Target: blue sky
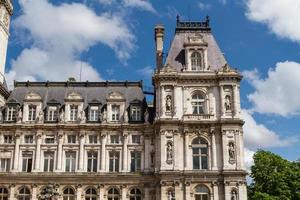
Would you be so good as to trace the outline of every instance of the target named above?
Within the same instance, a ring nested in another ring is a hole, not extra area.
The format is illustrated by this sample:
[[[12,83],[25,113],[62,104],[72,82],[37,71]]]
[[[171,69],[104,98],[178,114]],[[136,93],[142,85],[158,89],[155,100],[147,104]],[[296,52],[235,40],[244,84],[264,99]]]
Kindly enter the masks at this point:
[[[15,10],[12,21],[6,69],[7,80],[10,86],[13,80],[59,80],[63,81],[72,76],[79,80],[80,68],[82,73],[81,80],[143,80],[145,85],[151,85],[151,74],[155,64],[154,39],[153,27],[157,24],[164,24],[166,33],[164,50],[167,54],[174,32],[176,15],[180,15],[181,20],[204,20],[206,15],[210,15],[213,32],[229,64],[239,69],[245,77],[241,84],[241,99],[245,121],[245,138],[247,163],[255,150],[259,148],[267,149],[279,154],[288,159],[293,160],[300,158],[300,140],[299,136],[300,112],[300,29],[297,21],[300,17],[300,2],[296,0],[176,0],[169,1],[161,0],[43,0],[13,0]]]

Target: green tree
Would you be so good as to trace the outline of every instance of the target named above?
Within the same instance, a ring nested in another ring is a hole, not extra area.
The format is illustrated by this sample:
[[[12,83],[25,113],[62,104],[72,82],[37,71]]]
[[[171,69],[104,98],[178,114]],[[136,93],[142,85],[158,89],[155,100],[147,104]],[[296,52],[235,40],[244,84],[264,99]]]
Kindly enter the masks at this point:
[[[284,159],[277,155],[267,151],[260,150],[255,153],[254,158],[254,164],[251,168],[251,172],[250,176],[253,180],[253,183],[249,186],[248,190],[249,198],[251,200],[300,200],[300,161],[292,162]]]

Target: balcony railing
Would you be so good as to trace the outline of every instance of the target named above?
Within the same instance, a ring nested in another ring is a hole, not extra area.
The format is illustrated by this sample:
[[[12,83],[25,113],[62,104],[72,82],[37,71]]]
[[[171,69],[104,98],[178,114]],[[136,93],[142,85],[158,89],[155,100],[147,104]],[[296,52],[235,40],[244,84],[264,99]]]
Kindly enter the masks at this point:
[[[187,115],[183,115],[183,120],[186,121],[190,121],[205,120],[212,120],[214,119],[214,115],[208,114],[185,114]]]

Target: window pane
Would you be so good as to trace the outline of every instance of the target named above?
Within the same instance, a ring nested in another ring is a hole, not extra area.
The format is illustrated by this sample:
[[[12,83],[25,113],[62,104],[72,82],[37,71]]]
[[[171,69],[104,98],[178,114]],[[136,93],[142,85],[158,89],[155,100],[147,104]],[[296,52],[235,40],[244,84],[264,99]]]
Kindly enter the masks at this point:
[[[194,156],[193,159],[193,169],[200,169],[199,157],[198,156]]]
[[[207,158],[206,156],[202,156],[201,159],[201,163],[202,167],[201,165],[202,169],[208,169],[208,165]]]

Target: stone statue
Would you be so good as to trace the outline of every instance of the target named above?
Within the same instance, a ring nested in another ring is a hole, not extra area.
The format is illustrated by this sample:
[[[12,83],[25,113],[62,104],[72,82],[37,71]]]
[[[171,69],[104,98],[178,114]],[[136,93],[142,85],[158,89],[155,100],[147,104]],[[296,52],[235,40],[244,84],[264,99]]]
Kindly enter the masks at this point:
[[[59,122],[64,123],[65,121],[65,114],[63,109],[60,113],[59,120]]]
[[[55,185],[49,184],[48,185],[48,186],[42,190],[40,195],[38,195],[39,199],[42,200],[54,200],[58,198],[59,194],[56,190],[54,186]]]
[[[102,119],[105,123],[107,120],[107,110],[105,108],[103,111]]]
[[[17,113],[17,119],[16,117],[17,123],[22,123],[23,115],[22,110],[20,107]]]
[[[44,112],[41,110],[40,110],[37,117],[37,122],[39,123],[43,123],[44,121]]]
[[[225,100],[225,107],[226,111],[230,111],[231,109],[231,99],[229,95],[226,95]]]
[[[166,98],[166,110],[167,112],[171,112],[172,110],[172,99],[170,95],[169,94]]]
[[[127,123],[128,121],[128,111],[125,109],[123,116],[124,122]]]
[[[0,123],[2,123],[4,119],[3,118],[3,114],[1,109],[0,112]]]
[[[80,123],[85,123],[86,119],[85,111],[83,109],[82,111],[81,109],[80,114],[78,119]]]
[[[172,155],[173,151],[173,147],[171,142],[168,142],[167,145],[167,163],[170,164],[172,163],[173,157],[173,153]]]
[[[173,200],[174,199],[174,195],[172,191],[169,191],[168,194],[168,200]]]
[[[235,143],[231,142],[229,144],[229,151],[228,149],[229,153],[229,158],[233,160],[235,159],[235,149],[234,144]]]
[[[231,193],[231,200],[237,200],[237,194],[236,190],[233,190]]]
[[[147,108],[144,114],[144,119],[145,123],[148,123],[149,121],[149,113]]]

